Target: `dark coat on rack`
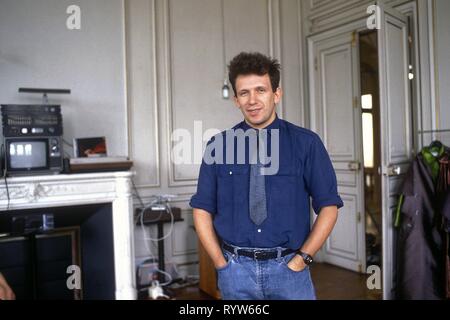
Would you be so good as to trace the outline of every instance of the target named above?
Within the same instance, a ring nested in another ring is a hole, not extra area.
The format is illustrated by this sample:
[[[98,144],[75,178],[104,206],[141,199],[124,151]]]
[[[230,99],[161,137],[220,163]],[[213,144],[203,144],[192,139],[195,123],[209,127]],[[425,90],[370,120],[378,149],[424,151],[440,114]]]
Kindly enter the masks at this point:
[[[446,262],[446,278],[445,282],[446,290],[445,289],[447,299],[450,299],[450,234],[449,236],[450,228],[450,150],[447,150],[443,156],[439,159],[440,165],[439,176],[437,185],[437,189],[440,209],[441,214],[443,217],[443,227],[446,232],[446,238],[444,242],[444,254]]]
[[[445,295],[445,281],[446,263],[444,255],[446,236],[442,229],[442,216],[436,213],[439,205],[436,196],[435,186],[429,169],[425,163],[420,153],[413,162],[407,174],[400,192],[404,195],[404,201],[401,210],[401,222],[398,234],[396,287],[397,299],[442,299]]]

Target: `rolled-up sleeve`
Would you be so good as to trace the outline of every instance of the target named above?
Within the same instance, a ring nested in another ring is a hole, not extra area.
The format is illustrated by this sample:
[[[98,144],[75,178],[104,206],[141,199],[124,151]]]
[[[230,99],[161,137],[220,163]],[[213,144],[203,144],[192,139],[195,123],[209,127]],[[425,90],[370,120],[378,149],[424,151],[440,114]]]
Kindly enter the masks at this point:
[[[318,136],[315,136],[310,146],[305,165],[305,183],[308,191],[312,199],[312,207],[316,214],[319,214],[321,209],[328,206],[337,206],[338,209],[343,207],[343,202],[337,191],[337,184],[336,175],[329,156],[322,142]]]
[[[190,207],[204,210],[211,214],[216,214],[217,210],[217,185],[216,164],[207,164],[203,159],[200,169],[196,194],[192,196],[190,203]]]

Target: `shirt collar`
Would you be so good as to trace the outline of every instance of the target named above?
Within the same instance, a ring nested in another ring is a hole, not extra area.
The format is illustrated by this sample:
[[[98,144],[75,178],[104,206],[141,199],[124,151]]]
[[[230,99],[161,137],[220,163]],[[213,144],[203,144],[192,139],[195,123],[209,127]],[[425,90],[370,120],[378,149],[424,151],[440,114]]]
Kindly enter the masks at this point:
[[[278,117],[277,113],[276,116],[273,122],[263,129],[266,130],[270,133],[270,130],[275,129],[280,129],[280,125],[281,121]],[[250,129],[256,129],[252,127],[244,120],[240,125],[240,128],[246,131]]]

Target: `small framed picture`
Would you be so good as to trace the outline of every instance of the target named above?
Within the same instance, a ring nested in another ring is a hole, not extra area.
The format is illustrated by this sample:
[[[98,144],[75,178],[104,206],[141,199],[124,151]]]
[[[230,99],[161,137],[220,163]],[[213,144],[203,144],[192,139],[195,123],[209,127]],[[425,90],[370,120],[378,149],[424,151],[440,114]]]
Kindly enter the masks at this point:
[[[90,138],[74,138],[74,142],[73,144],[75,157],[107,157],[106,138],[104,137],[92,137]]]

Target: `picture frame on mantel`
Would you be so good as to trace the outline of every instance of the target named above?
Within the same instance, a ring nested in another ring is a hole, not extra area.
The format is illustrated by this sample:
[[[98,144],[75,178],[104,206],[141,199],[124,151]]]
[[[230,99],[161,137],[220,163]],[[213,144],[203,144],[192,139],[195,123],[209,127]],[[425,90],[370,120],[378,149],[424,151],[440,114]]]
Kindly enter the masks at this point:
[[[74,138],[73,141],[74,155],[76,158],[93,157],[107,157],[106,137],[90,137],[86,138]]]

